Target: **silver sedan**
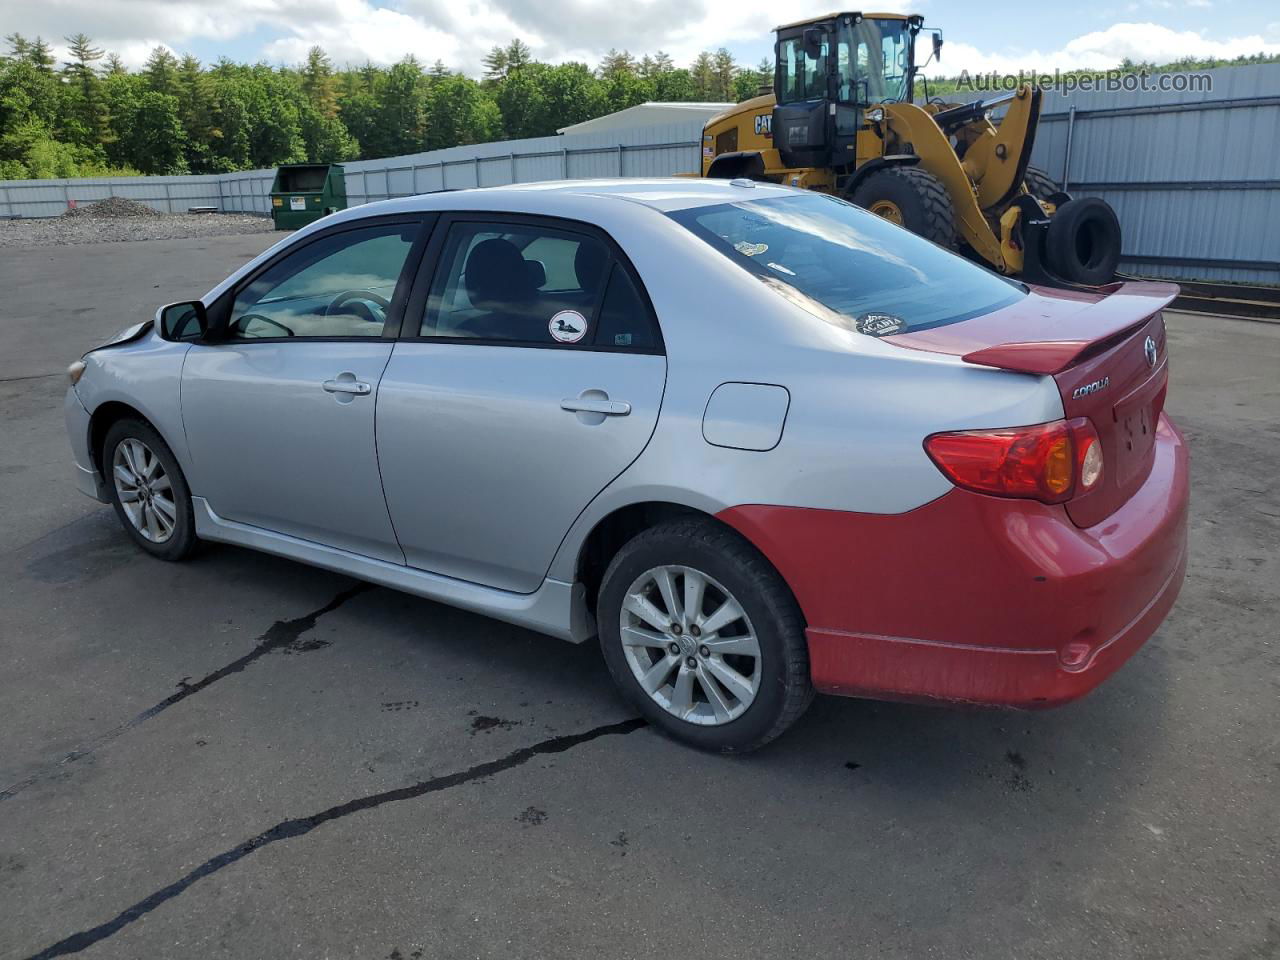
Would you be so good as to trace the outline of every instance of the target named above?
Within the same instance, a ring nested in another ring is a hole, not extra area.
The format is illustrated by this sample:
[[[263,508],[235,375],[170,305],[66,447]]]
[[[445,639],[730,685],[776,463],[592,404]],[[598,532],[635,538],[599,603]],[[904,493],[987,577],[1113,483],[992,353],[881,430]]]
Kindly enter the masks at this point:
[[[344,210],[286,238],[197,300],[169,305],[71,365],[66,417],[82,490],[115,508],[126,533],[155,558],[179,561],[203,540],[241,544],[500,618],[575,643],[598,637],[618,688],[655,725],[702,748],[744,751],[777,737],[819,692],[1035,706],[1077,698],[1110,674],[1153,632],[1175,599],[1185,566],[1186,452],[1163,408],[1168,368],[1160,309],[1177,291],[1166,284],[1123,284],[1083,293],[1034,290],[992,274],[836,198],[748,181],[630,180],[546,184],[415,197]]]

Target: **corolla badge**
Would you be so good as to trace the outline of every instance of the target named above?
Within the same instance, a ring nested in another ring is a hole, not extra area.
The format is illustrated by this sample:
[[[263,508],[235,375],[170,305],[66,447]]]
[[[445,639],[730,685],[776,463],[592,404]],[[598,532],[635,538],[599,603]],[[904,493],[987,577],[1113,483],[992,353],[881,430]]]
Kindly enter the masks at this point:
[[[1154,367],[1157,360],[1157,350],[1156,343],[1153,337],[1147,336],[1144,343],[1144,354],[1149,367]]]
[[[1075,389],[1072,394],[1072,399],[1077,399],[1095,393],[1104,389],[1109,386],[1109,376],[1103,378],[1089,383]]]

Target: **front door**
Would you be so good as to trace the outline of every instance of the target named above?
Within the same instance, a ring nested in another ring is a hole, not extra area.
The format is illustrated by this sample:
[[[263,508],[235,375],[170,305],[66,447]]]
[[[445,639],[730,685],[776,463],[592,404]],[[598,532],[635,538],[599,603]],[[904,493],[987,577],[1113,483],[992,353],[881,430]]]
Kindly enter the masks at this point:
[[[428,287],[426,276],[404,320],[404,337],[396,346],[381,383],[377,416],[378,451],[389,510],[409,566],[524,594],[538,589],[565,534],[585,506],[641,453],[655,428],[665,382],[665,363],[659,331],[638,281],[604,237],[584,227],[539,218],[455,219],[439,226],[426,262],[437,264]]]
[[[228,307],[214,310],[211,342],[193,345],[184,364],[182,391],[183,418],[192,459],[192,493],[205,498],[218,516],[386,561],[403,563],[382,492],[374,435],[374,408],[379,381],[390,357],[394,340],[383,335],[389,322],[396,323],[408,286],[409,257],[421,229],[420,221],[393,220],[328,233],[288,251],[234,291]]]

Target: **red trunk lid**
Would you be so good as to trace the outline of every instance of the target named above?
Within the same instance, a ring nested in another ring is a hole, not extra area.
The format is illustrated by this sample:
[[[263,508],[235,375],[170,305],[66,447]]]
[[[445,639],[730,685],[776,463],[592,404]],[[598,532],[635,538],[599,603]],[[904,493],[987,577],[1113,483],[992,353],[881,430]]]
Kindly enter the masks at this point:
[[[1145,480],[1153,463],[1155,428],[1164,404],[1168,375],[1165,329],[1160,311],[1179,293],[1175,284],[1127,282],[1107,285],[1094,294],[1034,287],[1028,297],[988,315],[923,331],[889,336],[883,339],[904,347],[961,356],[968,362],[1024,373],[1053,376],[1059,388],[1066,418],[1088,417],[1098,432],[1104,457],[1104,475],[1095,488],[1066,503],[1067,513],[1078,526],[1091,526],[1106,518],[1129,498]]]

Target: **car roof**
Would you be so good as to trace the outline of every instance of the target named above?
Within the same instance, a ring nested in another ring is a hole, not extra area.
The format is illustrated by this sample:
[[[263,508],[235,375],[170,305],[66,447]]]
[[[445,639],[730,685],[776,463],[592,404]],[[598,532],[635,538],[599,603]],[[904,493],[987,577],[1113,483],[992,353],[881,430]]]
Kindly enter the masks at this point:
[[[557,199],[582,198],[605,199],[638,204],[663,212],[702,206],[761,199],[795,193],[792,188],[742,179],[736,180],[672,177],[644,179],[633,178],[549,181],[428,193],[354,208],[368,213],[389,212],[392,208],[397,212],[475,209],[478,204],[487,209],[502,209],[504,199],[510,200],[513,209],[521,209],[535,196],[553,202]]]

